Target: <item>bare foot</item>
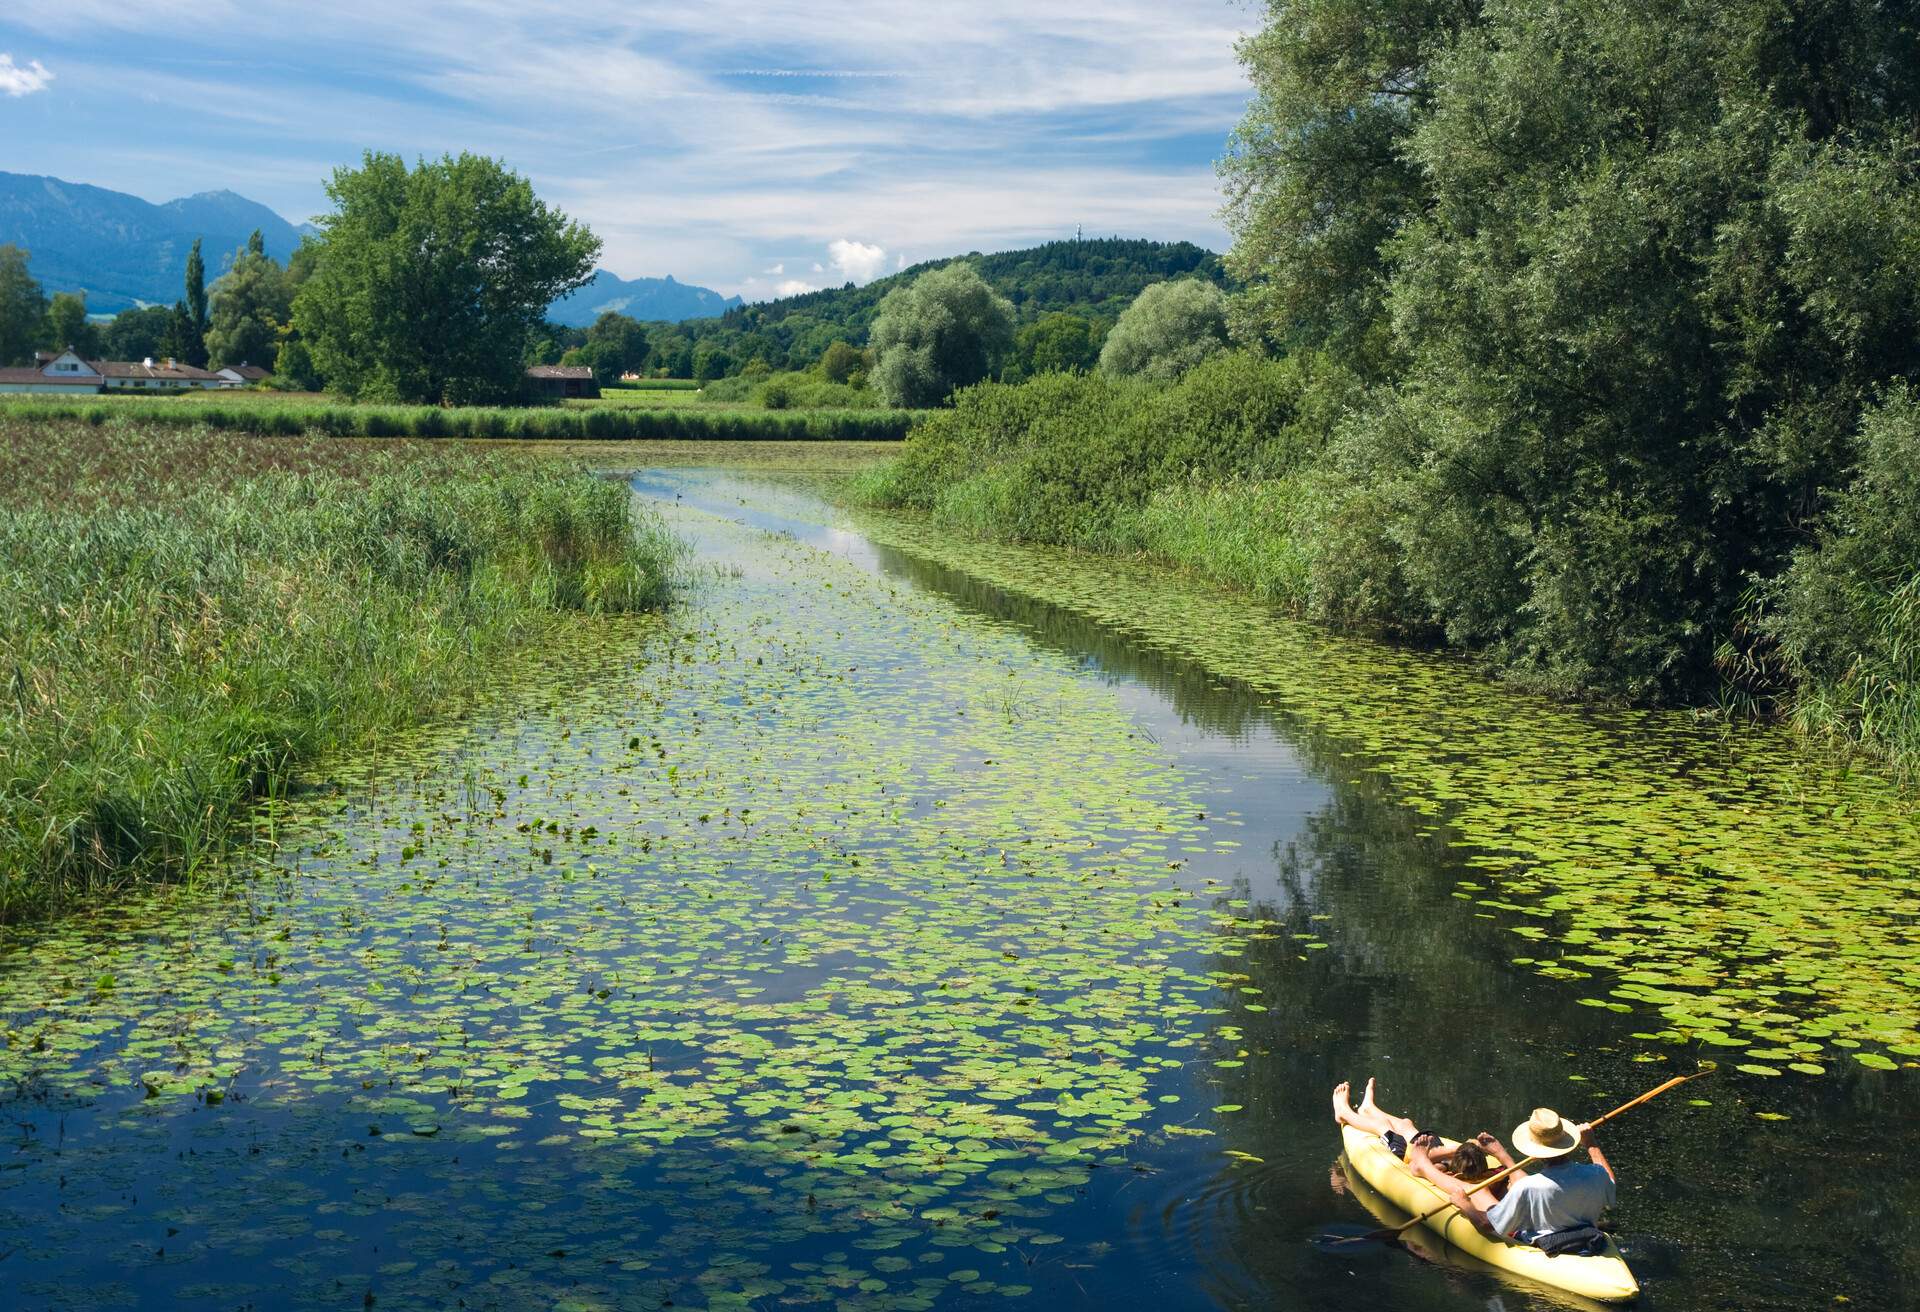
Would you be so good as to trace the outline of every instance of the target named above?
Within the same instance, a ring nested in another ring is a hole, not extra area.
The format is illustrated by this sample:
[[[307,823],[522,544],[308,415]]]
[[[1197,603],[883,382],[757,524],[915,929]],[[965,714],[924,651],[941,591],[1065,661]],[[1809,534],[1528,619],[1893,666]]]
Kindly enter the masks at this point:
[[[1344,1124],[1354,1115],[1350,1100],[1350,1083],[1343,1081],[1334,1088],[1332,1096],[1333,1113],[1337,1124]]]
[[[1360,1108],[1361,1112],[1369,1112],[1377,1110],[1375,1102],[1375,1082],[1374,1078],[1369,1078],[1365,1087]]]

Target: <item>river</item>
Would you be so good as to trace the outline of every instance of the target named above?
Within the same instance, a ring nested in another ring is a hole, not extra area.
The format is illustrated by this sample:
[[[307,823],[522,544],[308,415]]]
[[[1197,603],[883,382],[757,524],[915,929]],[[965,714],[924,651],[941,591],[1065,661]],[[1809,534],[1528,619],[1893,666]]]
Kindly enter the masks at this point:
[[[784,485],[734,472],[651,470],[633,481],[691,544],[692,576],[667,618],[576,625],[530,654],[470,717],[334,762],[272,813],[244,877],[14,936],[0,945],[0,1067],[8,1141],[0,1160],[0,1292],[9,1307],[406,1308],[1561,1308],[1565,1299],[1437,1252],[1318,1249],[1316,1235],[1376,1224],[1339,1175],[1328,1091],[1376,1075],[1384,1103],[1448,1131],[1508,1130],[1538,1103],[1586,1117],[1710,1056],[1722,1070],[1623,1121],[1606,1140],[1622,1178],[1618,1236],[1654,1308],[1903,1308],[1920,1282],[1920,1096],[1897,1058],[1911,1027],[1909,995],[1850,1040],[1833,1022],[1870,982],[1911,983],[1909,895],[1876,918],[1836,897],[1894,946],[1830,985],[1782,985],[1772,1020],[1677,1033],[1676,1004],[1633,992],[1649,956],[1610,950],[1588,903],[1490,889],[1501,855],[1471,797],[1442,804],[1379,759],[1438,755],[1417,740],[1359,742],[1306,703],[1150,641],[1090,606],[1002,585]],[[1743,926],[1741,951],[1694,945],[1691,969],[1772,989],[1819,948],[1758,941]],[[1702,876],[1713,898],[1668,888],[1675,923],[1739,916],[1737,892]],[[1704,749],[1688,777],[1712,798],[1745,758]],[[1734,1070],[1762,1041],[1822,1075]],[[1496,690],[1486,695],[1506,723],[1548,713]],[[1302,658],[1333,664],[1362,649],[1328,641]],[[1911,833],[1888,820],[1880,850],[1905,852]],[[1856,969],[1836,944],[1827,974]]]

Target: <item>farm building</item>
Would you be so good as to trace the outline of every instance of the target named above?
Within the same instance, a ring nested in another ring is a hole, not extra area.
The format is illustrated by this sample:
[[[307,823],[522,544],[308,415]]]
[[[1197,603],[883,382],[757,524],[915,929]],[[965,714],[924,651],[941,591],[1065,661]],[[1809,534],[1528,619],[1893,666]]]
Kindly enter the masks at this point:
[[[0,393],[28,393],[62,395],[80,395],[139,390],[206,390],[240,386],[222,375],[169,360],[159,363],[149,360],[137,363],[87,361],[70,349],[57,353],[39,353],[32,367],[0,369]]]
[[[599,388],[590,366],[541,365],[528,368],[527,375],[529,392],[537,399],[590,398],[599,396]]]

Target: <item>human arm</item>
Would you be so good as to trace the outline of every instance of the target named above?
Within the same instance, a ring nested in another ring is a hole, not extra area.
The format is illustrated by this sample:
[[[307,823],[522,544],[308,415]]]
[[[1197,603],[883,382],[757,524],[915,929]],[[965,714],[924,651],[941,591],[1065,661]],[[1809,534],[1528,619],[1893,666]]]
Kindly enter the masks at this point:
[[[1526,1177],[1526,1172],[1518,1167],[1511,1153],[1498,1137],[1489,1132],[1482,1131],[1473,1140],[1508,1173],[1507,1178],[1510,1186]]]
[[[1581,1124],[1578,1129],[1583,1144],[1587,1149],[1590,1160],[1604,1170],[1617,1185],[1617,1174],[1593,1137],[1593,1127],[1589,1124]]]
[[[1442,1191],[1455,1209],[1481,1232],[1491,1237],[1498,1238],[1486,1211],[1472,1202],[1468,1194],[1459,1181],[1437,1168],[1422,1145],[1413,1142],[1407,1149],[1406,1160],[1409,1167],[1419,1177]]]

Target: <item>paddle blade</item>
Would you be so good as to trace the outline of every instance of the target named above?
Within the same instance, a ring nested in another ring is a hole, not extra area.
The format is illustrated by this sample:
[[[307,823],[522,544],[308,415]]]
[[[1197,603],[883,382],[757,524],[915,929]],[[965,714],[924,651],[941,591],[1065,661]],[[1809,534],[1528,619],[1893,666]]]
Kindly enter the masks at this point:
[[[1372,1250],[1384,1251],[1384,1246],[1398,1239],[1398,1231],[1394,1229],[1361,1230],[1358,1226],[1336,1225],[1308,1238],[1308,1245],[1318,1252],[1343,1256],[1356,1256]]]

